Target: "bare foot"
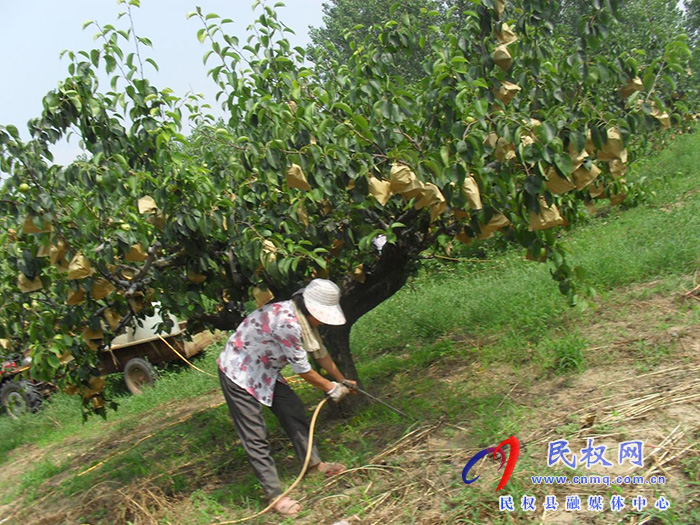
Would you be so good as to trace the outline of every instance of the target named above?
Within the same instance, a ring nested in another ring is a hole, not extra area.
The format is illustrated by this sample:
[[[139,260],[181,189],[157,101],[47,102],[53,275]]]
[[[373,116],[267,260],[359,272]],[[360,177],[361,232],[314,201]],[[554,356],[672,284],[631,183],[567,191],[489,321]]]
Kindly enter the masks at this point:
[[[302,509],[300,504],[296,501],[286,496],[284,496],[274,505],[273,510],[274,510],[281,515],[287,517],[292,517],[297,515]]]
[[[309,473],[320,473],[328,477],[334,476],[340,474],[346,470],[346,466],[342,464],[338,463],[330,463],[322,462],[308,468]]]

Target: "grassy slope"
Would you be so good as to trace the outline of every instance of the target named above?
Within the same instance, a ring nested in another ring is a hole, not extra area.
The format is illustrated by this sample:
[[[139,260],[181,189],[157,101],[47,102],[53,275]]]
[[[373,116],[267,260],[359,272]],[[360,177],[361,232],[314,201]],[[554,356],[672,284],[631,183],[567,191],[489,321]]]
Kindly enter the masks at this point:
[[[498,382],[444,383],[440,378],[464,367],[497,375],[506,364],[526,379],[533,366],[542,377],[561,369],[581,370],[595,364],[584,350],[592,342],[586,330],[596,323],[597,304],[624,299],[623,285],[655,281],[644,293],[651,295],[687,288],[699,263],[700,229],[700,179],[695,168],[700,160],[700,135],[681,136],[668,151],[635,166],[631,177],[647,174],[656,193],[646,205],[626,211],[616,210],[568,235],[573,259],[588,270],[589,278],[600,294],[588,311],[570,310],[548,274],[549,267],[525,261],[520,253],[496,254],[488,263],[447,266],[420,274],[402,291],[361,320],[353,330],[352,344],[367,387],[424,421],[443,416],[455,423],[470,421],[469,445],[480,447],[522,430],[529,410],[505,399]],[[165,372],[155,389],[140,397],[122,397],[120,410],[106,421],[94,420],[81,424],[75,400],[58,394],[39,415],[15,421],[0,417],[0,466],[15,474],[0,493],[0,505],[8,504],[20,496],[39,504],[51,488],[62,498],[83,495],[101,484],[127,487],[140,482],[150,482],[158,497],[149,502],[154,514],[174,517],[159,501],[179,500],[178,519],[202,524],[233,507],[259,507],[257,486],[235,441],[225,407],[217,406],[188,417],[191,412],[221,403],[216,378],[177,368]],[[359,465],[404,432],[406,423],[380,406],[371,404],[346,423],[325,426],[321,443],[332,458]],[[281,473],[291,480],[297,467],[274,421],[271,425],[275,452],[286,456],[280,462]],[[111,511],[110,496],[93,499],[90,521],[98,521]],[[200,369],[215,370],[216,349],[197,362]],[[75,474],[105,458],[107,466],[81,476]],[[109,461],[111,455],[151,435],[143,444]],[[22,454],[39,458],[33,466],[21,464]],[[319,396],[301,388],[304,397],[314,403]],[[697,322],[697,308],[690,318]]]

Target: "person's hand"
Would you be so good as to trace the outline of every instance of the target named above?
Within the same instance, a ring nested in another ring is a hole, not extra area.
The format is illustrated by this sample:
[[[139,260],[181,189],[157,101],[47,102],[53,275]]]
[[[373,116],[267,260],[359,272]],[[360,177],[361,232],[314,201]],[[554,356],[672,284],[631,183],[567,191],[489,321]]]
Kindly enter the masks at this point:
[[[341,383],[350,389],[350,394],[355,395],[357,394],[357,382],[352,380],[345,379]]]
[[[333,388],[326,393],[336,403],[340,401],[347,395],[350,393],[350,389],[344,385],[336,382],[332,382]]]

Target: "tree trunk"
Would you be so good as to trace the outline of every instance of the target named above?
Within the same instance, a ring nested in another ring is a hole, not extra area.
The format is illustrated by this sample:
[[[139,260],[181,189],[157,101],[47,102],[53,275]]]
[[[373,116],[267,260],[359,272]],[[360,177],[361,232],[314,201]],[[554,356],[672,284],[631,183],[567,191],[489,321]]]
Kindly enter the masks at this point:
[[[414,228],[402,231],[395,244],[386,244],[381,251],[381,255],[367,274],[364,283],[351,279],[343,283],[343,292],[341,300],[341,306],[345,314],[347,322],[342,326],[322,326],[322,334],[329,352],[343,374],[354,380],[360,380],[350,349],[349,339],[351,328],[358,319],[401,289],[412,273],[419,254],[424,250],[428,241],[426,234],[429,224],[423,213],[423,220]]]
[[[323,332],[324,341],[333,359],[338,367],[345,376],[350,379],[359,379],[359,375],[356,368],[350,351],[349,340],[351,325],[346,323],[346,325],[335,327],[333,329],[325,328]]]

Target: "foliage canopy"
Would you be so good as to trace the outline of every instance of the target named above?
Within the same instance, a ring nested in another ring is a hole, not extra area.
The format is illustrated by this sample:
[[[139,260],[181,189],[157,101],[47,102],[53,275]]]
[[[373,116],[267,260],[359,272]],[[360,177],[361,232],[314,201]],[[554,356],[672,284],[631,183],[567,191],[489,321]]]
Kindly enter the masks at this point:
[[[658,56],[641,56],[619,47],[614,57],[598,52],[607,43],[622,3],[618,0],[593,1],[580,16],[582,32],[575,49],[563,47],[553,33],[554,3],[543,0],[524,0],[512,7],[502,0],[481,0],[456,13],[425,9],[391,11],[392,20],[348,36],[352,56],[340,62],[334,48],[314,50],[321,67],[308,65],[304,48],[291,48],[274,8],[256,3],[260,15],[246,41],[225,31],[230,20],[198,9],[188,15],[202,24],[196,37],[211,46],[204,58],[229,121],[217,123],[200,99],[153,86],[144,71],[158,65],[144,54],[151,42],[127,28],[88,22],[97,28],[101,48],[69,54],[69,76],[44,98],[44,113],[29,123],[32,140],[23,142],[14,126],[0,127],[0,169],[10,174],[1,196],[5,261],[0,336],[32,352],[36,376],[79,386],[87,405],[104,414],[104,399],[90,384],[98,374],[96,352],[132,319],[149,312],[156,301],[196,330],[205,326],[232,329],[243,318],[246,301],[283,297],[316,275],[342,282],[348,325],[328,333],[336,360],[349,376],[355,374],[347,339],[353,322],[404,285],[422,251],[452,237],[469,244],[501,232],[526,249],[529,259],[553,261],[552,273],[562,292],[577,301],[577,270],[569,265],[556,235],[557,226],[576,224],[596,197],[621,202],[630,190],[624,179],[629,148],[638,138],[683,122],[688,104],[672,96],[690,54],[683,34],[666,45]],[[51,147],[69,132],[80,138],[89,154],[65,167],[52,163]],[[423,76],[403,75],[399,63],[409,56],[422,56]],[[185,109],[196,128],[189,138],[183,131]],[[98,70],[107,73],[109,86],[100,86]],[[378,250],[373,241],[383,234],[388,242]],[[17,300],[24,293],[35,302]]]

